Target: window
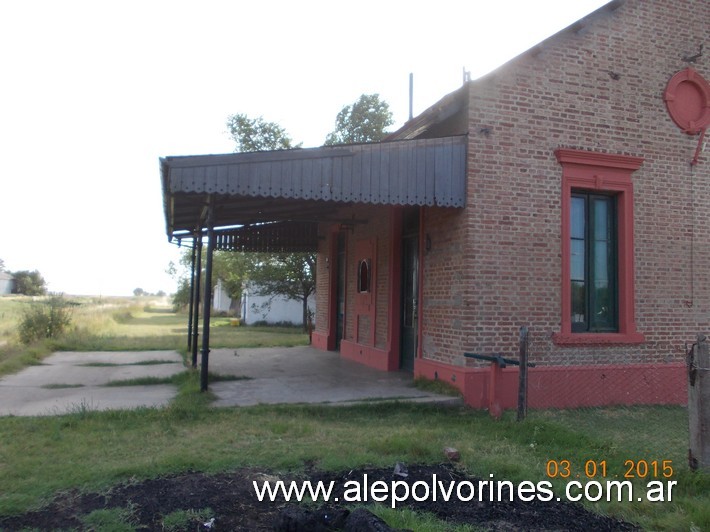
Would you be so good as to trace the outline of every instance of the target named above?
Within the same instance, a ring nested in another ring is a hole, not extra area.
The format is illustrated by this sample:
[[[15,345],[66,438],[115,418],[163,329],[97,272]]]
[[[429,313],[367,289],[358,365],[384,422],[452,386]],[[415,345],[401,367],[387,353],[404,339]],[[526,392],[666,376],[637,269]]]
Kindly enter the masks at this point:
[[[576,192],[572,194],[570,213],[570,260],[571,324],[572,332],[618,332],[616,280],[617,274],[616,232],[617,232],[615,199],[613,196]]]
[[[622,155],[615,155],[559,148],[555,153],[562,166],[562,215],[561,330],[552,337],[558,345],[623,344],[642,343],[645,337],[636,330],[634,305],[633,185],[630,175],[641,166],[643,159]]]
[[[361,259],[358,265],[358,286],[357,288],[359,293],[366,293],[370,292],[370,259]]]

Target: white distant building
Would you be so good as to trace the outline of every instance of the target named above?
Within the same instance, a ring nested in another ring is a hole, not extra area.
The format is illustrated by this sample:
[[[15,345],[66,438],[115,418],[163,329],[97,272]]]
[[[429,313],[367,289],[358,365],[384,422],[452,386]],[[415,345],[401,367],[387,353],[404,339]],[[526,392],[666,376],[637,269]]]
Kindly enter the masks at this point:
[[[212,305],[213,309],[219,312],[228,312],[231,310],[236,310],[236,304],[233,308],[233,303],[231,298],[229,296],[227,291],[224,287],[222,280],[218,280],[214,291]]]
[[[0,272],[0,295],[6,295],[11,294],[14,286],[14,280],[13,276],[8,273],[4,272]]]
[[[242,322],[247,325],[262,321],[272,324],[285,322],[297,325],[302,325],[302,303],[284,296],[271,297],[258,295],[258,289],[248,283],[243,290],[239,309]],[[228,312],[237,310],[236,303],[229,296],[221,280],[218,280],[214,291],[212,307],[217,312]],[[309,298],[309,308],[315,316],[315,294]]]

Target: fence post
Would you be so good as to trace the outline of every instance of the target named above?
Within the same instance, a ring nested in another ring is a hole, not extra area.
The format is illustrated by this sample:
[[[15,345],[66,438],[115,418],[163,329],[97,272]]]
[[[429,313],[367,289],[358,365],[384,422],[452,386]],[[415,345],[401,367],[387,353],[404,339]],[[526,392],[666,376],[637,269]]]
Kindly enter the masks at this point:
[[[525,419],[527,412],[527,387],[528,381],[527,377],[528,363],[528,329],[525,325],[520,328],[519,353],[519,387],[518,394],[517,417],[517,421],[521,421]]]
[[[698,335],[697,340],[689,354],[688,365],[688,403],[689,425],[689,465],[692,470],[702,469],[710,471],[710,347],[704,335]]]

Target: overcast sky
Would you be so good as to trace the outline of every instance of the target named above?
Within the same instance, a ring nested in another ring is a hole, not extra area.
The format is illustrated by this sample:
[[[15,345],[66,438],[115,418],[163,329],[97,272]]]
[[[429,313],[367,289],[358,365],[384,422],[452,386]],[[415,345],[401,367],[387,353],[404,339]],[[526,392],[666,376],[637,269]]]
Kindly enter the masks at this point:
[[[378,93],[389,103],[398,128],[408,117],[408,73],[414,72],[414,113],[419,113],[461,85],[464,66],[474,80],[602,5],[606,0],[331,1],[131,1],[20,0],[0,2],[0,257],[10,271],[39,269],[52,291],[70,294],[130,295],[134,289],[174,291],[175,283],[165,273],[169,261],[177,258],[177,248],[166,240],[158,162],[160,156],[232,152],[233,144],[226,132],[226,116],[239,112],[277,122],[305,147],[320,146],[333,127],[338,111],[364,93]]]

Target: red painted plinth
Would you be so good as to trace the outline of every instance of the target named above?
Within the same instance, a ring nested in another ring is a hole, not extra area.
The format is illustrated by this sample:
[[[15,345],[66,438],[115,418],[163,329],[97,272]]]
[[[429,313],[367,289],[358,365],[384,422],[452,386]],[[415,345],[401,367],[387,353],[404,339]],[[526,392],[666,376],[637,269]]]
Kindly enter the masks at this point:
[[[311,345],[316,348],[322,350],[328,350],[328,335],[325,333],[313,331],[311,338]]]
[[[347,340],[341,340],[340,351],[341,357],[358,362],[373,368],[383,371],[395,371],[399,369],[392,356],[387,350],[355,343]]]
[[[528,408],[567,408],[654,404],[683,405],[687,404],[686,369],[683,363],[661,364],[596,365],[578,366],[555,366],[528,368]],[[443,380],[454,385],[463,393],[466,404],[474,408],[487,409],[496,417],[503,409],[513,409],[517,407],[518,369],[513,367],[492,369],[492,367],[480,368],[458,367],[418,358],[415,364],[415,377]]]

